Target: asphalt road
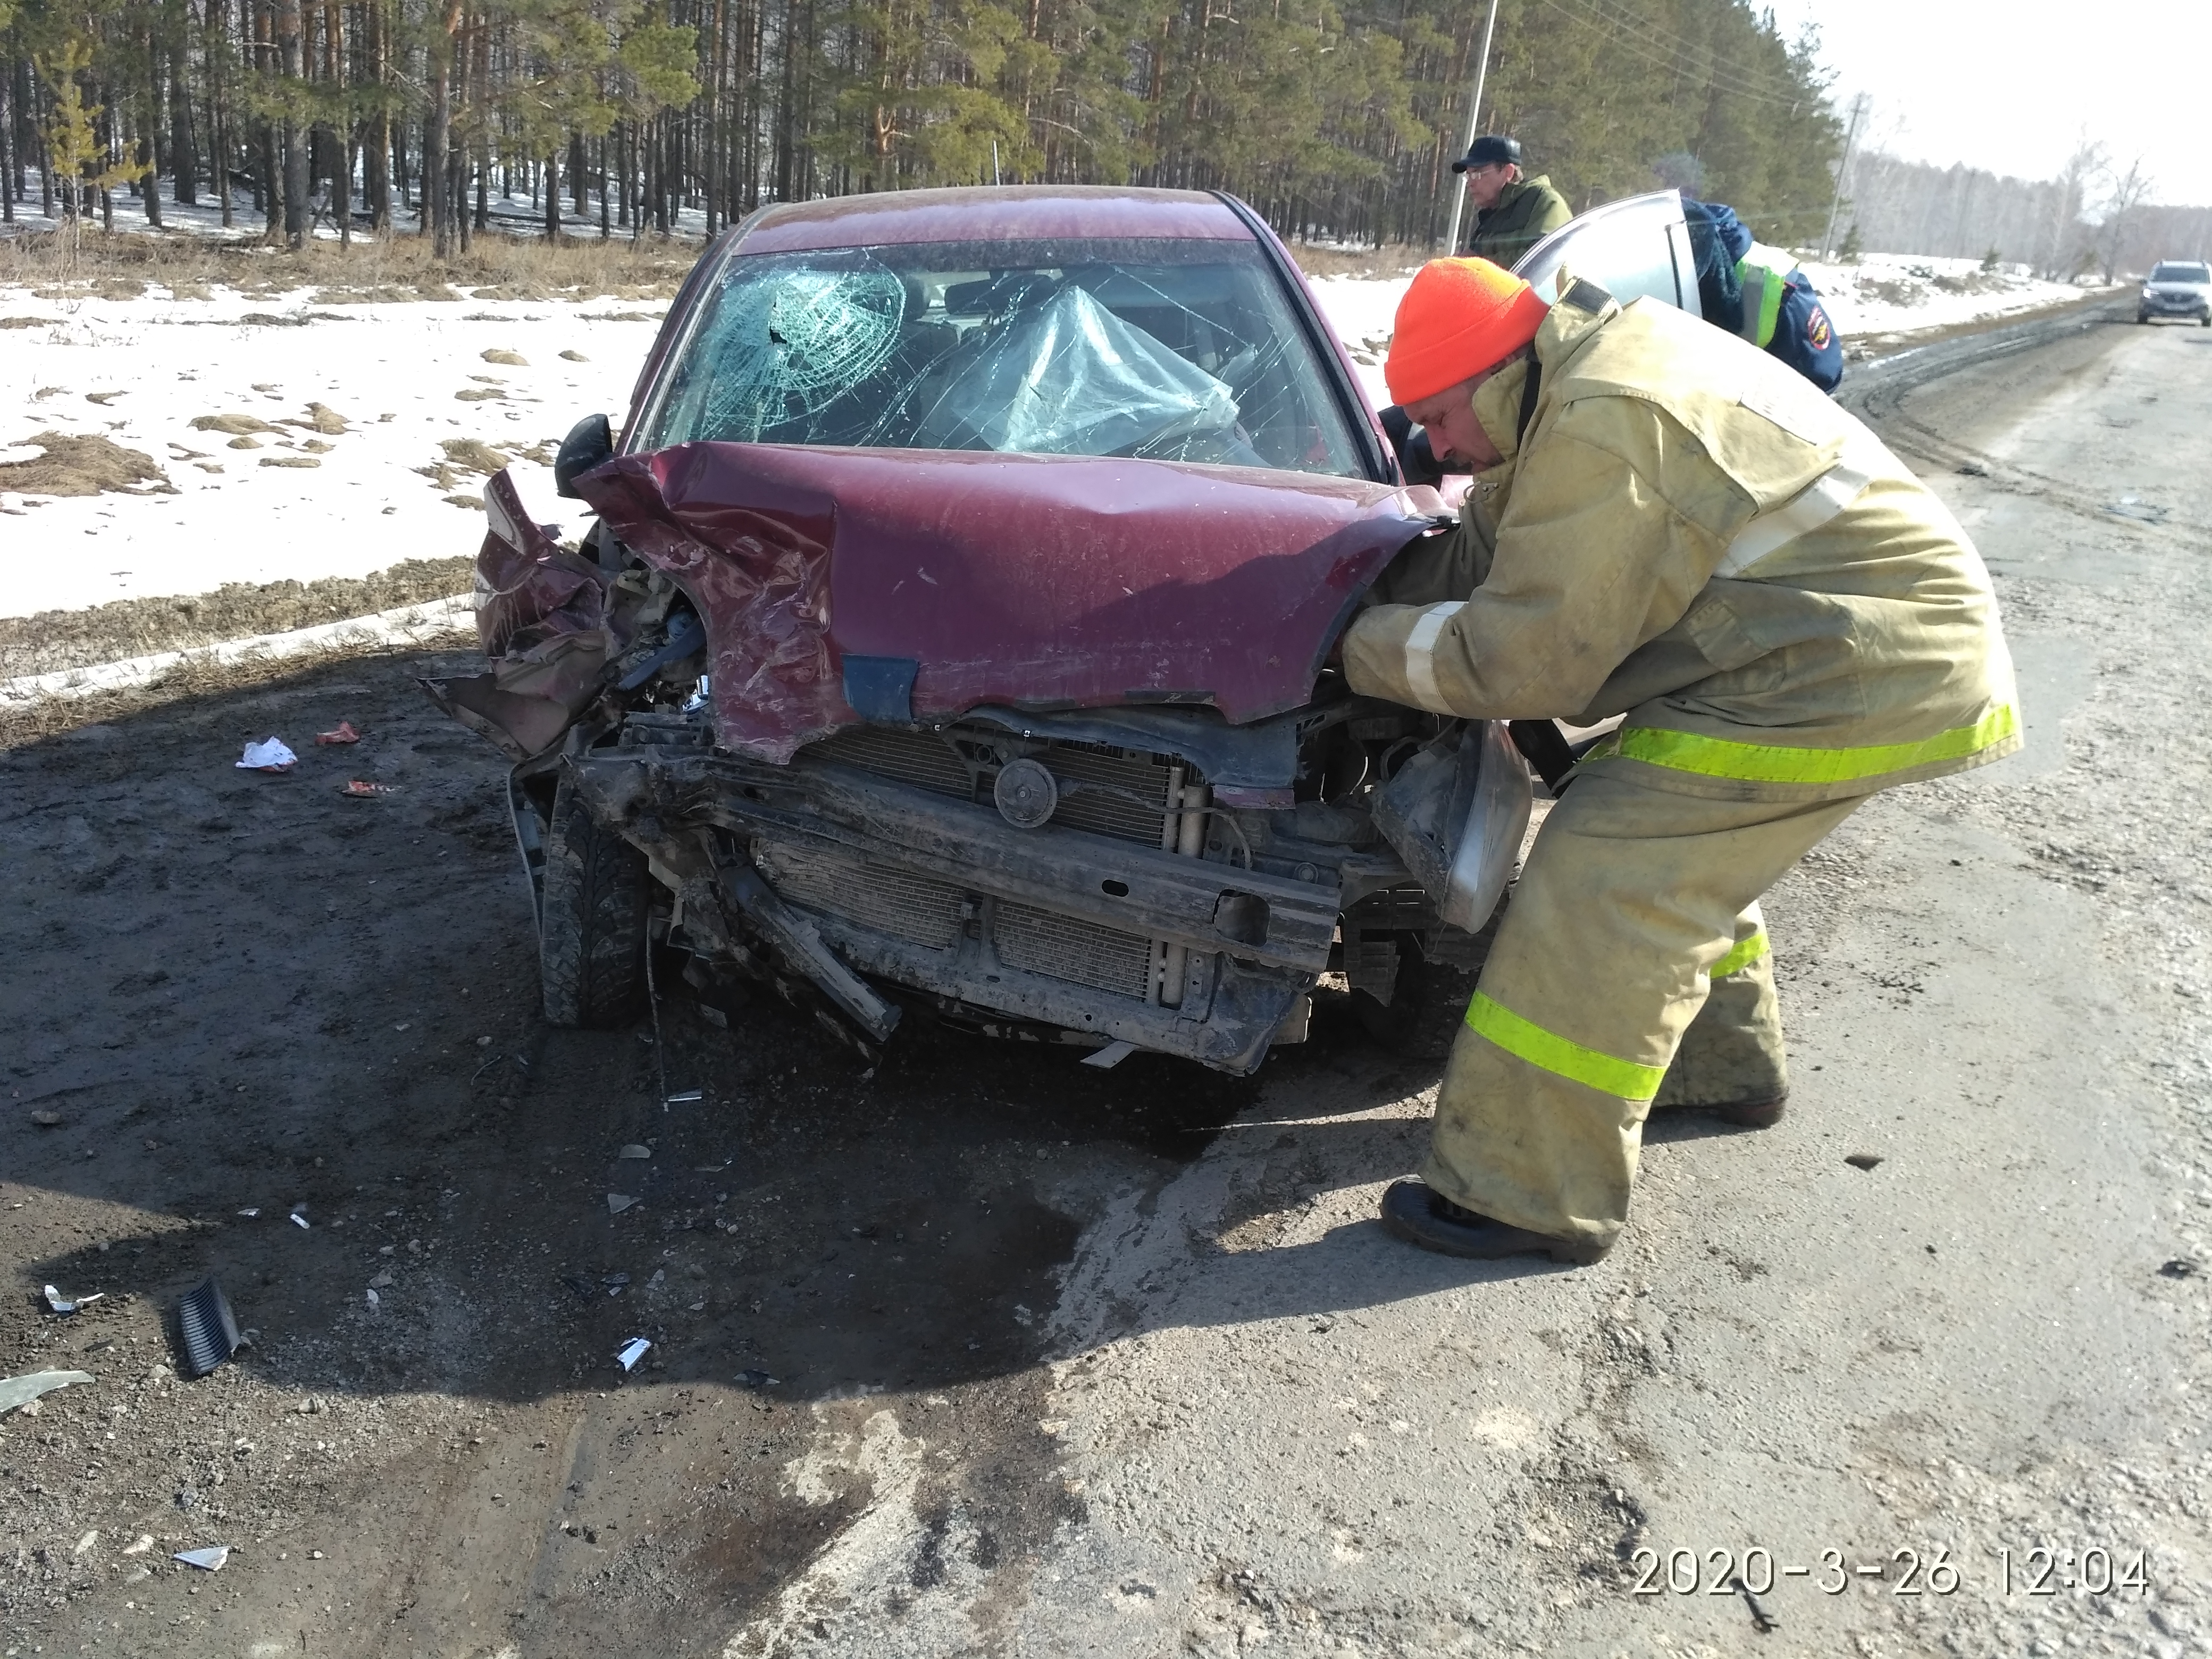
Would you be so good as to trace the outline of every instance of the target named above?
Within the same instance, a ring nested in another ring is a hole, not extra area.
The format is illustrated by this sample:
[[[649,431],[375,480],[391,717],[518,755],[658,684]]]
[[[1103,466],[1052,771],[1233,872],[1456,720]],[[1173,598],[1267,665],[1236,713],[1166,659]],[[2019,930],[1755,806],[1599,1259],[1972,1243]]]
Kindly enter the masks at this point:
[[[1797,1083],[1789,1117],[1763,1133],[1681,1117],[1655,1125],[1625,1243],[1595,1268],[1455,1264],[1395,1245],[1372,1222],[1381,1186],[1417,1164],[1436,1068],[1368,1047],[1338,1009],[1249,1084],[1139,1058],[1102,1075],[1050,1056],[941,1036],[902,1048],[874,1074],[775,1007],[704,1010],[672,994],[660,1033],[549,1034],[532,1018],[524,924],[487,753],[413,701],[404,660],[355,662],[54,738],[0,757],[0,1244],[24,1294],[0,1313],[0,1374],[71,1364],[97,1377],[0,1423],[0,1654],[536,1655],[2196,1654],[2212,1638],[2210,1331],[2212,884],[2202,869],[2209,772],[2193,712],[2212,702],[2212,331],[2098,324],[1853,373],[1875,419],[1952,504],[1996,571],[2029,723],[2022,757],[1869,804],[1776,890],[1769,908]],[[258,1336],[233,1365],[189,1383],[167,1362],[166,1308],[212,1267]],[[228,770],[241,736],[303,736],[345,714],[370,740],[279,780]],[[46,1279],[110,1298],[64,1322],[27,1299]],[[240,1552],[216,1577],[167,1564],[170,1551],[221,1541]],[[657,1346],[627,1378],[611,1353],[640,1334]],[[398,787],[369,802],[336,795],[349,775]]]

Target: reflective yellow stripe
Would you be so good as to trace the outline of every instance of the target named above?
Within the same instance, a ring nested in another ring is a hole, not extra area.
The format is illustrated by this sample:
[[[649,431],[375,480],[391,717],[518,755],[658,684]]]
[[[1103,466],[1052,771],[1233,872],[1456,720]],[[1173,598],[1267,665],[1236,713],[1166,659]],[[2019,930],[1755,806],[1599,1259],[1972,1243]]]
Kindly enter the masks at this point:
[[[1769,939],[1762,928],[1736,945],[1710,970],[1709,979],[1717,980],[1740,971],[1768,953],[1770,947]]]
[[[1474,1030],[1507,1052],[1537,1066],[1614,1097],[1634,1101],[1648,1100],[1657,1095],[1665,1068],[1643,1066],[1578,1045],[1521,1018],[1479,992],[1469,1005],[1465,1022]]]
[[[1750,282],[1754,276],[1760,285],[1756,311],[1747,300],[1741,335],[1763,349],[1769,345],[1775,334],[1789,276],[1799,269],[1797,262],[1784,252],[1755,243],[1737,265],[1737,275],[1747,297],[1751,291]]]
[[[1868,780],[1931,763],[1967,757],[2014,736],[2017,730],[2016,709],[2003,704],[1970,726],[1960,727],[1915,743],[1829,749],[1751,744],[1659,727],[1624,727],[1600,754],[1611,753],[1665,768],[1712,777],[1780,784],[1823,784]]]

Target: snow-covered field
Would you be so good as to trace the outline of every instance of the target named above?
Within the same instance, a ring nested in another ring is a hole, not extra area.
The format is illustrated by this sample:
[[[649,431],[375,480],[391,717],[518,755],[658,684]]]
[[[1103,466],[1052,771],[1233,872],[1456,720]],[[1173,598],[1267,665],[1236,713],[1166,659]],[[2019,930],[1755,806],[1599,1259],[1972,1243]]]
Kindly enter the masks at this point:
[[[472,555],[483,532],[473,503],[490,450],[512,460],[526,501],[542,520],[574,519],[580,508],[552,495],[550,451],[576,418],[595,410],[620,416],[665,306],[658,301],[471,300],[333,305],[305,290],[276,296],[212,290],[212,298],[52,299],[0,286],[0,465],[40,458],[36,436],[98,437],[151,458],[163,476],[131,493],[51,497],[0,487],[0,548],[7,556],[0,618],[129,598],[204,593],[225,583],[361,576],[404,559]],[[2014,276],[1981,278],[1972,261],[1880,258],[1817,272],[1845,337],[1954,324],[2078,298],[2080,289]],[[1387,401],[1379,367],[1407,277],[1320,279],[1315,286],[1376,403]]]
[[[1987,273],[1975,259],[1873,253],[1855,264],[1807,263],[1805,270],[1824,297],[1835,325],[1848,342],[1855,337],[1879,343],[1883,336],[1944,327],[2043,309],[2078,300],[2094,289],[2036,278],[2024,266],[2008,265]]]
[[[622,411],[664,307],[657,302],[433,301],[316,306],[310,295],[49,301],[0,288],[0,465],[38,459],[37,434],[97,435],[154,459],[168,489],[52,498],[0,491],[0,544],[9,550],[0,616],[19,616],[131,597],[198,593],[230,582],[362,575],[403,559],[472,554],[483,532],[473,502],[490,449],[515,461],[518,481],[541,518],[563,517],[550,486],[550,447],[586,412]]]

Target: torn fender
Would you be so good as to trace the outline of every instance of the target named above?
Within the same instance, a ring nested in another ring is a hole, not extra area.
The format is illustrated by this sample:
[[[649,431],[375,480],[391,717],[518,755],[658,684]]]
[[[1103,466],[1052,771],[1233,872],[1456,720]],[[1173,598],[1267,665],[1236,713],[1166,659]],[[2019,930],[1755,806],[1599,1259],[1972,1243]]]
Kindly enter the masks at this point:
[[[490,739],[515,761],[528,759],[549,750],[599,694],[604,665],[618,645],[607,623],[605,581],[595,563],[562,548],[529,517],[507,471],[501,471],[486,486],[487,533],[476,562],[475,599],[478,637],[493,672],[471,678],[422,681],[425,690],[446,713]]]
[[[938,720],[988,703],[1033,710],[1151,703],[1212,705],[1236,725],[1302,706],[1356,599],[1403,544],[1430,527],[1442,509],[1432,491],[1333,477],[1128,459],[697,442],[618,459],[576,480],[576,488],[629,549],[683,586],[707,622],[718,738],[727,748],[780,764],[805,743],[858,720]]]

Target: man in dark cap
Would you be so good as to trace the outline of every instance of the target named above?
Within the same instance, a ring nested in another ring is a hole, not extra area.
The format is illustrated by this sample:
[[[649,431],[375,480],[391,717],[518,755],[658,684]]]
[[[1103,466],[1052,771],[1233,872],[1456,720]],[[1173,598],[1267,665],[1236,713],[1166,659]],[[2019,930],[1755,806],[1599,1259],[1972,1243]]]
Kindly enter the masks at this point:
[[[1463,252],[1510,269],[1547,235],[1565,225],[1572,216],[1567,204],[1543,176],[1524,179],[1521,169],[1522,147],[1517,140],[1498,134],[1476,137],[1464,157],[1452,163],[1453,171],[1462,177],[1470,205],[1477,211]]]

